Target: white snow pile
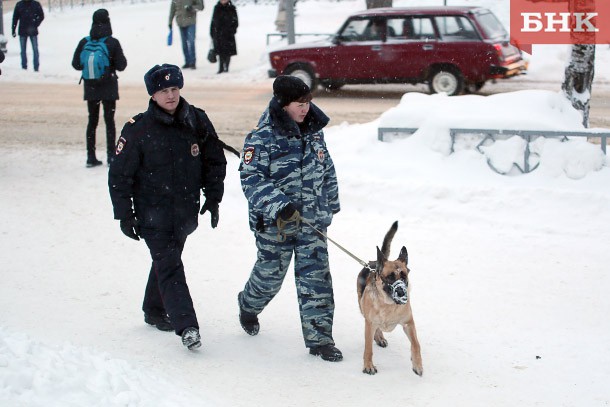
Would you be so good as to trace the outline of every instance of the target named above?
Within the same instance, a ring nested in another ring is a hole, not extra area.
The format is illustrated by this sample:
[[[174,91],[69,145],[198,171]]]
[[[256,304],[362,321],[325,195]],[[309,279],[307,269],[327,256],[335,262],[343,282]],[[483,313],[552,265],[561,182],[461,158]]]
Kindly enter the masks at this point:
[[[383,113],[379,120],[379,128],[413,128],[418,129],[409,140],[410,143],[421,143],[431,149],[445,155],[465,149],[476,149],[479,145],[479,150],[496,170],[502,173],[520,173],[514,164],[524,169],[524,150],[529,147],[531,168],[539,163],[540,169],[554,176],[563,174],[572,179],[583,178],[588,172],[600,170],[608,160],[599,146],[588,142],[582,137],[565,138],[571,131],[596,133],[605,129],[584,129],[581,113],[574,109],[562,93],[542,90],[524,90],[487,96],[473,95],[450,97],[443,94],[428,95],[414,92],[405,94],[397,106]],[[557,132],[557,137],[534,137],[529,144],[524,138],[509,133],[492,143],[481,133],[458,135],[453,145],[450,135],[450,128],[465,129],[540,130]],[[599,142],[599,138],[591,138]]]

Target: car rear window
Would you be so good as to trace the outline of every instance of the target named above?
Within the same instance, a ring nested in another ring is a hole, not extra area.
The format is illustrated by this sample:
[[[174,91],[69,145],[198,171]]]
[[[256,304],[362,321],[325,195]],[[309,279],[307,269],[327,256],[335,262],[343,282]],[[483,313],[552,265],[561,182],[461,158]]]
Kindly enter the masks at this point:
[[[482,28],[487,38],[491,39],[508,37],[508,34],[504,27],[494,14],[490,12],[477,15],[477,20]]]
[[[449,41],[454,41],[475,40],[479,39],[479,36],[470,20],[463,16],[439,16],[434,18],[439,31],[444,40]]]

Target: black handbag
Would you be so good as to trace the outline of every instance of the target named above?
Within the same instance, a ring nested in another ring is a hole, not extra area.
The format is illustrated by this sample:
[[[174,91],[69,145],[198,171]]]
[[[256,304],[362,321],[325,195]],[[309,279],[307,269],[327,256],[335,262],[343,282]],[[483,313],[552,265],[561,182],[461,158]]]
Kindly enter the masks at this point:
[[[217,55],[215,49],[211,48],[208,53],[207,58],[210,63],[216,63],[217,61]]]

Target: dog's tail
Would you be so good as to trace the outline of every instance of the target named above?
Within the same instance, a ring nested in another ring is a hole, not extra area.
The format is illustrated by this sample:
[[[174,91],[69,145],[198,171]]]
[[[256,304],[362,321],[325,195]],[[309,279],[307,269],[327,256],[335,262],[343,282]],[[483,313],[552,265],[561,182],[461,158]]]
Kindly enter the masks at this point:
[[[386,234],[384,238],[381,250],[386,259],[389,258],[390,251],[390,247],[398,227],[398,221],[395,221],[392,225],[391,227]]]

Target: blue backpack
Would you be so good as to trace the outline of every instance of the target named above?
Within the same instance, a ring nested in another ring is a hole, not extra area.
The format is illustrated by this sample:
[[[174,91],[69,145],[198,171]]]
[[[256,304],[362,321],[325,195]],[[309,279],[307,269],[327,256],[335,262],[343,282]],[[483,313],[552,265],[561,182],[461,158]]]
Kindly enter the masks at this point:
[[[95,80],[100,79],[103,77],[110,65],[108,49],[105,43],[107,36],[96,40],[86,37],[86,42],[80,55],[80,62],[82,66],[82,79],[89,80]]]

